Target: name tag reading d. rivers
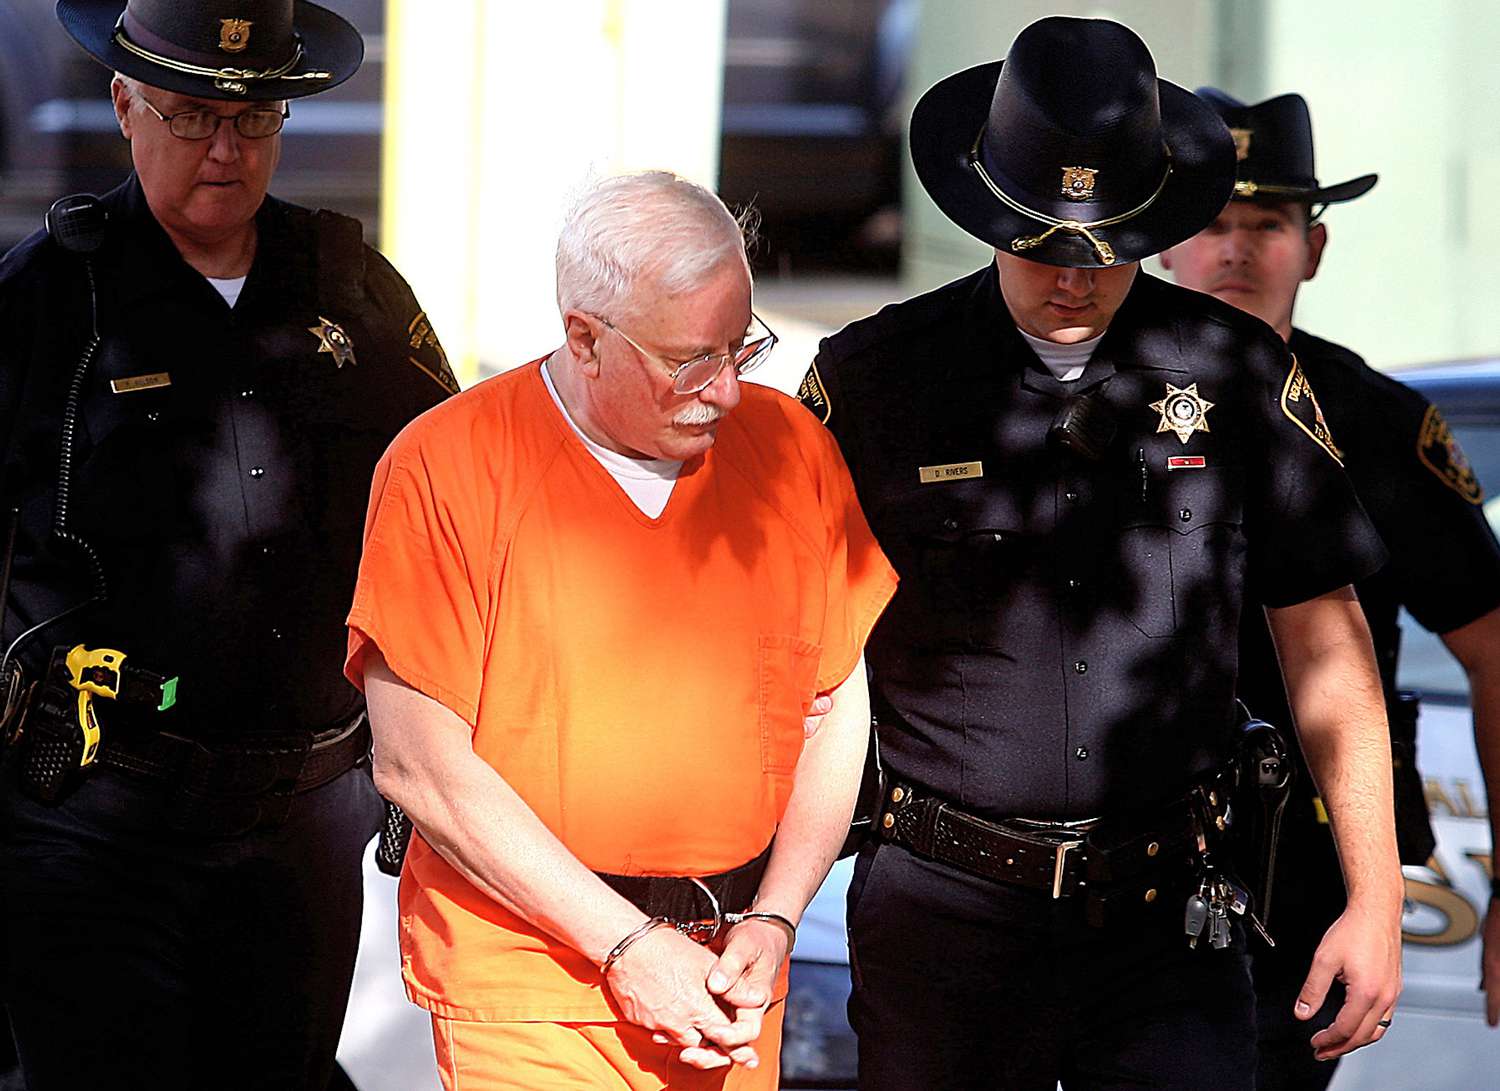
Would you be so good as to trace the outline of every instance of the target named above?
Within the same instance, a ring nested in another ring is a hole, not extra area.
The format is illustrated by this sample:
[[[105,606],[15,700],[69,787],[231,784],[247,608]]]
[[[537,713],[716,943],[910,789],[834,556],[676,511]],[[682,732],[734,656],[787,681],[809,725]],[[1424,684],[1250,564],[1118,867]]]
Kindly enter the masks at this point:
[[[983,477],[983,468],[981,460],[971,462],[919,467],[920,483],[936,483],[960,479]]]

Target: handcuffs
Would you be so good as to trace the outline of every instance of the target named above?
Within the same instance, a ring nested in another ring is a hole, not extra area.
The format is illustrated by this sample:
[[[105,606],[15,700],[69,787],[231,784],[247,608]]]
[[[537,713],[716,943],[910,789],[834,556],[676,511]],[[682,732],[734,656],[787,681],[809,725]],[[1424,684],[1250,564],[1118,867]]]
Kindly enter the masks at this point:
[[[790,919],[779,913],[750,909],[740,912],[727,912],[723,910],[717,898],[707,886],[696,877],[687,877],[707,898],[713,913],[712,917],[694,920],[681,921],[659,916],[649,918],[619,941],[608,953],[600,966],[600,973],[605,976],[629,947],[649,933],[659,928],[668,927],[696,942],[708,944],[716,939],[725,929],[750,920],[763,920],[781,927],[788,934],[788,952],[795,943],[797,927]]]

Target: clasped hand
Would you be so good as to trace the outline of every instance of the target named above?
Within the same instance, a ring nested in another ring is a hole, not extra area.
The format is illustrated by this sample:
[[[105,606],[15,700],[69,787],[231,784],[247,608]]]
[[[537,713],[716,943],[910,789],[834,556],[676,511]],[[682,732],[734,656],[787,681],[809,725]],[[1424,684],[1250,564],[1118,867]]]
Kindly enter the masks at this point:
[[[768,922],[750,920],[729,928],[720,955],[671,929],[659,927],[633,944],[614,964],[605,980],[627,1020],[653,1031],[654,1042],[680,1046],[679,1060],[697,1069],[712,1069],[734,1064],[755,1068],[761,1060],[752,1043],[760,1036],[763,1016],[771,1000],[776,976],[788,953],[788,937],[783,929]]]

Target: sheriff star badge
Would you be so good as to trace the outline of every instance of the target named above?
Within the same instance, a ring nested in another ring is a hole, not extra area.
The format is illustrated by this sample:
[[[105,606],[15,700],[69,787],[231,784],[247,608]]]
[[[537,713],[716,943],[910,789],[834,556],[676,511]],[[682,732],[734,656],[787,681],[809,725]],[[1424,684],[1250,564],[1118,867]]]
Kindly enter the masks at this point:
[[[1187,444],[1193,432],[1210,432],[1206,419],[1207,411],[1216,404],[1200,397],[1195,382],[1182,390],[1167,383],[1167,395],[1161,400],[1150,404],[1149,408],[1162,414],[1156,432],[1175,432],[1182,444]]]
[[[352,342],[340,325],[325,317],[319,316],[320,326],[308,327],[308,331],[318,337],[320,342],[319,353],[328,353],[333,356],[336,367],[341,370],[345,363],[357,364]]]

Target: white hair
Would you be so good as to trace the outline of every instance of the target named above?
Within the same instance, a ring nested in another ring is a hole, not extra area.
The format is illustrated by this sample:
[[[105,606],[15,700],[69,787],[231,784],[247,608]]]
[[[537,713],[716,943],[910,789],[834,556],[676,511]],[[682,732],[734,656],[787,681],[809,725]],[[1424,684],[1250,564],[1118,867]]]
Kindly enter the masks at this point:
[[[612,318],[631,311],[632,298],[645,280],[670,295],[688,291],[702,284],[705,277],[727,261],[739,261],[747,270],[746,237],[754,232],[752,209],[737,219],[719,197],[703,187],[668,171],[651,171],[608,178],[593,184],[575,201],[565,219],[556,248],[556,292],[560,312],[575,309]]]
[[[112,82],[117,81],[121,84],[132,103],[138,100],[143,100],[142,92],[145,86],[140,80],[117,71],[115,71]]]

